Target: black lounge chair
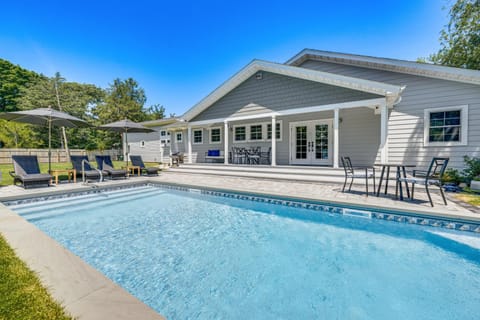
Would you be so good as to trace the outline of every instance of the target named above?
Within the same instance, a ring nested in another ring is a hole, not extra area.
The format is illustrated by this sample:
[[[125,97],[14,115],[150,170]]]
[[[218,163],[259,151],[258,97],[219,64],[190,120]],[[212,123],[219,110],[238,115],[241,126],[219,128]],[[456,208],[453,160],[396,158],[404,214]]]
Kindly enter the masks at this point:
[[[133,166],[137,166],[141,169],[142,173],[144,173],[150,176],[151,175],[158,175],[158,172],[161,171],[160,168],[156,167],[146,167],[143,161],[141,156],[137,155],[130,155],[130,159]]]
[[[37,156],[23,155],[13,155],[12,158],[14,167],[14,171],[9,173],[14,179],[13,184],[21,183],[21,184],[25,189],[31,186],[35,186],[42,185],[50,186],[51,181],[52,177],[50,174],[41,174]]]
[[[77,176],[82,176],[82,181],[84,182],[88,180],[98,180],[100,183],[103,179],[103,171],[93,168],[90,164],[87,156],[69,156],[73,167],[76,171]]]
[[[366,166],[360,167],[353,167],[350,157],[341,157],[341,161],[344,168],[345,174],[345,179],[342,191],[344,193],[348,178],[351,179],[348,191],[350,191],[355,178],[365,179],[366,187],[366,194],[368,198],[368,189],[369,179],[373,179],[373,191],[375,194],[375,168]]]
[[[106,172],[111,179],[120,178],[127,178],[127,171],[123,169],[116,169],[113,167],[113,163],[110,156],[108,155],[97,155],[95,156],[96,160],[98,169],[102,171]]]
[[[427,195],[430,203],[432,207],[434,206],[429,190],[429,186],[434,185],[439,187],[442,198],[445,205],[448,205],[443,191],[443,184],[442,179],[449,161],[449,158],[438,157],[434,157],[431,162],[427,171],[417,170],[413,170],[413,177],[401,178],[399,180],[400,184],[402,182],[412,183],[411,194],[411,200],[414,196],[414,190],[415,184],[424,185],[426,190]]]

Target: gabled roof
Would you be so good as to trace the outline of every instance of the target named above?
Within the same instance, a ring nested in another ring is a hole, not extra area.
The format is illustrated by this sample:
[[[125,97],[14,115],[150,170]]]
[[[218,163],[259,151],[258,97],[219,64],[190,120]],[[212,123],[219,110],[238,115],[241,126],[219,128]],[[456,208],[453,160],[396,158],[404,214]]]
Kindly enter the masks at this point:
[[[168,117],[170,118],[166,118],[160,119],[147,121],[141,122],[141,124],[147,127],[151,127],[162,126],[166,125],[180,121],[182,121],[180,118],[176,117]]]
[[[195,117],[231,91],[243,82],[255,74],[260,71],[268,72],[291,77],[301,79],[327,84],[370,93],[391,98],[391,101],[398,101],[401,94],[405,87],[393,85],[385,83],[350,77],[324,72],[303,68],[259,60],[254,60],[238,72],[184,114],[183,118],[188,121],[192,120]]]
[[[403,73],[441,79],[480,85],[480,71],[468,69],[449,67],[439,65],[402,60],[341,53],[309,49],[304,49],[292,58],[288,60],[285,64],[293,66],[298,66],[308,60],[313,60],[353,65],[369,68]]]

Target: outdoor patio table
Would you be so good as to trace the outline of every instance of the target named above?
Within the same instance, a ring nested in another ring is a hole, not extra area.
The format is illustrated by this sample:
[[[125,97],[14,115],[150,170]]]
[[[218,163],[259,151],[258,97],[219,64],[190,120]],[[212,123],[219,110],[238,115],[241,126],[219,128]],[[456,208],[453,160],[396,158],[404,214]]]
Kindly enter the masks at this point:
[[[76,170],[74,169],[52,169],[54,170],[50,170],[50,173],[55,180],[55,184],[58,185],[59,179],[59,175],[62,174],[67,174],[68,178],[68,182],[70,182],[72,177],[73,182],[76,183]]]
[[[141,173],[141,169],[140,166],[136,166],[130,165],[128,166],[124,166],[121,168],[127,170],[129,176],[131,175],[135,175],[135,170],[137,170],[137,174],[139,177]]]
[[[396,178],[396,197],[398,194],[398,190],[400,190],[400,200],[403,200],[403,194],[402,185],[399,181],[399,178],[403,175],[404,178],[406,178],[406,168],[412,168],[416,166],[412,164],[396,163],[379,163],[374,166],[381,166],[382,168],[379,182],[377,192],[377,197],[379,196],[382,184],[384,178],[385,170],[387,170],[385,185],[385,189],[384,193],[387,194],[389,176],[391,167],[397,167]],[[409,183],[405,182],[405,186],[407,193],[407,197],[410,198],[410,194],[408,184]]]

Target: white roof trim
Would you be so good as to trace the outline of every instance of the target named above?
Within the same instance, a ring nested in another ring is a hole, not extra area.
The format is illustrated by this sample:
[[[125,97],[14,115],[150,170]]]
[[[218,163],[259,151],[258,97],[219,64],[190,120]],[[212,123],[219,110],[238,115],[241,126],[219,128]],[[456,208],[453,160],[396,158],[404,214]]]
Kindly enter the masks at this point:
[[[309,49],[304,49],[292,58],[288,60],[285,64],[293,66],[298,66],[307,60],[314,60],[360,66],[368,68],[390,71],[447,80],[480,85],[480,71],[476,70],[450,67],[432,64],[402,60],[358,55],[333,52]]]
[[[266,118],[274,116],[278,117],[281,116],[287,116],[291,115],[308,113],[325,111],[329,111],[337,109],[344,109],[360,107],[371,107],[382,106],[387,103],[385,98],[377,98],[373,99],[361,100],[355,101],[332,104],[289,109],[273,112],[268,112],[259,114],[234,117],[210,119],[208,120],[196,121],[188,123],[189,126],[195,127],[214,124],[215,123],[229,122],[247,120]]]
[[[302,68],[258,60],[254,60],[249,64],[225,82],[184,114],[183,118],[187,120],[191,120],[250,77],[259,71],[264,71],[296,78],[317,82],[375,94],[390,97],[392,101],[397,101],[405,87],[356,78],[343,76],[335,74]]]

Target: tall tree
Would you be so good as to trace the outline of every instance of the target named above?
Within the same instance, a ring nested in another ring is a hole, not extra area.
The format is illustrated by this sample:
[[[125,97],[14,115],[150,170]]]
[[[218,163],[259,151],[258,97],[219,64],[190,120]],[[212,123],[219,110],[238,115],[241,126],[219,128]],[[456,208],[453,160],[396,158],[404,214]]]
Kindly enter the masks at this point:
[[[148,119],[147,118],[144,108],[146,100],[145,92],[134,79],[130,78],[123,80],[117,78],[106,91],[105,103],[100,104],[92,110],[97,120],[100,124],[104,124],[120,120],[127,118],[133,121],[140,122]],[[102,131],[95,133],[98,149],[106,149],[121,145],[121,140],[119,134]]]
[[[104,104],[100,105],[95,109],[95,113],[100,121],[104,123],[116,121],[127,118],[133,121],[143,121],[147,118],[144,110],[143,110],[146,99],[145,93],[143,89],[139,87],[138,83],[134,79],[130,78],[123,80],[116,78],[107,90],[107,92]]]
[[[480,70],[480,0],[459,0],[451,7],[449,12],[450,16],[450,20],[447,26],[441,32],[440,40],[441,44],[441,48],[439,52],[430,56],[430,60],[435,63],[450,66]]]
[[[154,120],[163,119],[165,116],[165,109],[162,105],[158,104],[157,104],[150,106],[146,111],[146,120]]]
[[[58,72],[53,78],[42,77],[38,79],[28,87],[22,89],[21,95],[17,100],[17,107],[22,110],[28,110],[37,108],[50,106],[56,109],[60,107],[63,111],[88,121],[93,119],[90,112],[92,108],[103,101],[104,95],[103,90],[93,85],[70,82],[66,82]],[[53,128],[54,133],[52,142],[54,146],[59,146],[61,139],[59,139],[61,132],[57,128]],[[77,142],[82,139],[77,139],[76,134],[67,134],[75,147],[84,147]],[[32,126],[33,129],[45,138],[47,133],[45,128]],[[82,129],[68,129],[67,132],[72,133],[78,133]]]
[[[17,65],[15,65],[6,60],[0,59],[0,112],[9,111],[18,111],[16,100],[21,94],[21,89],[41,76],[31,71],[24,69]]]

